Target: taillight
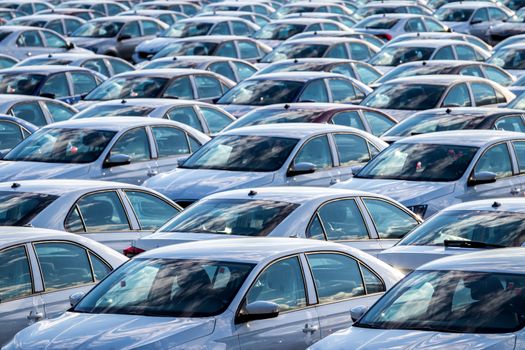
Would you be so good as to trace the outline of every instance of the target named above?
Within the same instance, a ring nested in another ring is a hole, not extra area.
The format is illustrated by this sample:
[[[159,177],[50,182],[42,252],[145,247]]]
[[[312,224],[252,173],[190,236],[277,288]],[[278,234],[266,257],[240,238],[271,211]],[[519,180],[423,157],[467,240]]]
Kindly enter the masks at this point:
[[[131,258],[145,251],[145,250],[133,246],[129,246],[123,250],[123,253],[126,257]]]
[[[390,41],[392,39],[392,35],[387,33],[383,33],[385,34],[377,34],[376,36],[380,38],[387,39],[385,40]]]

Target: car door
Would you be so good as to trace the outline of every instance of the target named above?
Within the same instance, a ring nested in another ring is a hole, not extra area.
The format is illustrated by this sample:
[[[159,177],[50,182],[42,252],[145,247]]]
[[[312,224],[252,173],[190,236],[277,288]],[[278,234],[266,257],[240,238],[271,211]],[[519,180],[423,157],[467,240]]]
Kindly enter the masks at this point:
[[[467,35],[468,34],[474,35],[478,37],[483,37],[491,25],[487,8],[480,8],[475,11],[470,21],[470,24]]]
[[[186,132],[183,130],[175,127],[158,125],[151,127],[153,138],[155,142],[157,155],[156,164],[157,172],[152,172],[147,175],[153,176],[160,172],[165,172],[173,170],[177,167],[179,159],[188,157],[191,153],[189,142]]]
[[[525,195],[525,140],[518,140],[516,141],[512,141],[512,146],[516,160],[517,165],[518,167],[518,171],[516,175],[512,178],[513,182],[513,187],[511,190],[511,196],[522,197]]]
[[[27,57],[45,53],[45,47],[44,40],[40,34],[39,30],[26,30],[19,34],[18,38],[16,40],[16,57],[19,59],[23,59]]]
[[[55,74],[49,75],[43,85],[40,89],[39,94],[41,96],[60,100],[67,103],[72,103],[74,100],[73,93],[66,75],[66,73],[57,73]]]
[[[135,47],[145,40],[144,39],[141,33],[141,29],[138,21],[133,21],[125,24],[121,30],[117,38],[117,42],[116,46],[117,52],[119,57],[130,60],[135,48]]]
[[[335,145],[338,163],[337,167],[338,181],[346,181],[352,177],[352,168],[356,166],[364,166],[372,157],[372,152],[369,147],[369,142],[360,135],[351,133],[336,133],[332,135]]]
[[[245,296],[239,313],[242,314],[244,306],[257,301],[264,301],[273,302],[279,305],[279,315],[274,318],[263,320],[258,320],[235,324],[235,334],[239,337],[240,349],[245,350],[269,349],[302,350],[320,339],[319,323],[315,307],[310,307],[303,270],[298,256],[291,256],[270,264],[262,272],[251,286]]]
[[[73,95],[69,103],[73,104],[80,101],[84,97],[91,91],[98,86],[98,82],[94,75],[88,72],[75,71],[77,72],[70,72],[69,75],[70,81],[73,88]]]

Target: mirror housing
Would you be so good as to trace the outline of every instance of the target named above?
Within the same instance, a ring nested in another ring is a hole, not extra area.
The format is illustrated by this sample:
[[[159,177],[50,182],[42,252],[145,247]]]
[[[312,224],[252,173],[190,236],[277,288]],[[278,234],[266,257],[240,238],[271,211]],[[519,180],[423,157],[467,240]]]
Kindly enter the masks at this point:
[[[67,48],[68,50],[75,49],[76,47],[74,43],[72,42],[68,42],[67,44]]]
[[[302,162],[291,166],[290,167],[287,172],[287,176],[290,177],[301,175],[314,173],[316,170],[316,168],[314,164],[307,162]]]
[[[75,307],[78,303],[85,295],[85,293],[83,292],[78,292],[69,296],[69,300],[71,307]]]
[[[108,168],[116,166],[127,165],[131,163],[131,158],[129,155],[121,154],[114,154],[107,158],[105,162],[104,163],[104,168]]]
[[[179,166],[183,165],[183,163],[190,157],[180,157],[182,158],[178,158],[177,161],[177,166]]]
[[[469,179],[467,183],[468,186],[473,186],[483,184],[493,183],[496,182],[496,174],[492,172],[480,172],[480,173],[472,175]]]
[[[357,322],[368,310],[368,307],[366,306],[361,305],[359,306],[353,307],[350,311],[351,318],[353,322]]]
[[[364,165],[358,165],[351,167],[351,171],[353,176],[357,175],[362,169],[363,169]]]
[[[117,38],[117,41],[121,41],[128,40],[132,38],[131,35],[125,34],[121,35]]]
[[[243,323],[255,320],[260,320],[274,318],[279,315],[279,307],[276,303],[268,301],[256,301],[245,306],[244,310],[239,313],[236,318],[235,321],[236,324]]]

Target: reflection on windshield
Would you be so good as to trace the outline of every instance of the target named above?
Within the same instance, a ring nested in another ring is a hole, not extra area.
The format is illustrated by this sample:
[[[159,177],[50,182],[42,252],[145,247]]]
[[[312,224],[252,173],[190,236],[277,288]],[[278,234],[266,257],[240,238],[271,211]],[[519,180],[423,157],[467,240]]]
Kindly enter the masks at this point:
[[[0,192],[0,226],[23,226],[29,222],[39,213],[55,200],[59,197],[56,196],[45,194],[22,192],[18,193],[6,192]]]
[[[440,99],[447,87],[443,85],[419,84],[411,84],[389,83],[381,86],[371,94],[363,100],[362,104],[369,107],[388,109],[411,110],[423,110],[436,108]]]
[[[34,95],[36,90],[44,79],[46,77],[43,75],[27,74],[22,74],[19,73],[15,74],[0,74],[0,93],[5,94],[11,94]]]
[[[212,23],[196,23],[190,22],[188,23],[178,23],[172,26],[165,31],[161,36],[162,37],[180,38],[187,37],[206,35],[209,31],[213,25]]]
[[[251,80],[240,83],[224,94],[217,103],[220,104],[256,105],[260,106],[265,105],[284,103],[295,101],[304,84],[303,82],[293,81],[265,80]]]
[[[304,31],[307,25],[291,24],[282,24],[276,23],[274,24],[270,23],[265,25],[258,31],[253,34],[254,38],[262,40],[285,40],[295,35]]]
[[[282,44],[273,50],[272,52],[265,56],[261,62],[266,63],[276,62],[282,60],[286,59],[299,58],[315,58],[322,57],[330,45],[310,44]]]
[[[358,23],[354,26],[355,28],[376,29],[390,29],[400,20],[395,18],[382,17],[380,18],[369,18],[365,19]]]
[[[71,34],[72,37],[83,37],[104,38],[108,38],[115,37],[119,32],[123,25],[123,23],[116,22],[112,21],[99,21],[95,22],[89,22],[84,24]]]
[[[436,16],[440,21],[451,22],[465,22],[469,20],[471,16],[475,9],[448,8],[444,8],[436,11]]]
[[[416,61],[429,60],[435,49],[426,47],[387,47],[371,59],[369,63],[373,65],[388,66],[396,66],[404,63]]]
[[[185,42],[183,43],[179,43],[168,45],[153,56],[152,60],[159,58],[174,56],[183,56],[194,55],[203,56],[212,55],[216,48],[218,44],[214,43],[206,42]]]
[[[324,112],[323,111],[301,110],[303,109],[286,110],[282,108],[277,110],[273,109],[255,110],[243,116],[233,123],[224,131],[246,126],[266,124],[287,123],[311,123]]]
[[[78,119],[98,117],[115,116],[146,116],[155,109],[153,108],[138,106],[114,106],[95,105],[97,106],[90,107],[79,113],[75,115],[74,119]]]
[[[105,100],[129,98],[154,98],[158,96],[169,79],[165,78],[156,78],[136,76],[130,77],[118,77],[105,81],[86,96],[85,100]]]
[[[408,136],[434,132],[445,131],[470,129],[474,129],[485,120],[485,116],[473,115],[461,115],[441,116],[433,114],[417,114],[406,119],[402,122],[386,132],[383,136]]]
[[[425,66],[415,67],[412,65],[408,65],[406,66],[399,66],[388,72],[377,80],[375,83],[381,84],[397,78],[412,76],[427,75],[440,74],[444,74],[441,72],[448,69],[444,66]]]

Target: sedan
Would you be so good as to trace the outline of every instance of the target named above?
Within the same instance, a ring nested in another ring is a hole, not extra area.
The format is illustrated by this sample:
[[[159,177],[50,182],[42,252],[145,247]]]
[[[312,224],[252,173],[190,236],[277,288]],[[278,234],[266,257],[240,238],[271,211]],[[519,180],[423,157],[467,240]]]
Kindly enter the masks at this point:
[[[164,39],[166,38],[183,38],[195,36],[216,35],[243,35],[247,36],[257,31],[260,27],[253,23],[242,18],[216,15],[217,16],[206,16],[196,17],[180,20],[166,30],[161,33],[159,40],[163,41],[166,44],[170,43]],[[158,39],[152,39],[153,42]]]
[[[36,15],[18,17],[7,22],[6,25],[11,26],[28,26],[42,28],[46,28],[64,36],[67,36],[83,24],[86,22],[79,17],[55,14],[34,14]]]
[[[352,325],[349,309],[358,305],[370,306],[388,289],[398,282],[402,274],[373,257],[356,249],[333,243],[297,239],[275,238],[247,238],[182,244],[153,250],[129,261],[85,295],[77,294],[71,298],[73,308],[58,318],[43,321],[22,331],[6,346],[6,350],[35,348],[44,343],[50,348],[59,347],[66,343],[68,347],[114,348],[153,347],[175,350],[198,348],[250,349],[263,348],[299,350],[338,330]]]
[[[447,32],[448,28],[432,17],[428,16],[413,14],[393,14],[374,15],[367,17],[356,24],[353,28],[362,31],[366,33],[373,34],[388,41],[402,34],[414,32]]]
[[[105,246],[90,239],[67,233],[39,228],[17,227],[2,227],[0,231],[0,278],[1,292],[0,317],[4,322],[0,330],[0,345],[4,345],[20,330],[43,319],[55,318],[70,308],[69,297],[72,293],[87,292],[97,283],[122,264],[127,261],[126,257]]]
[[[22,119],[6,115],[0,115],[0,157],[5,154],[22,141],[38,129],[35,125],[29,123]]]
[[[506,21],[499,23],[493,25],[488,28],[486,36],[488,37],[485,39],[494,45],[499,43],[503,41],[508,38],[525,33],[525,10],[520,10],[513,16],[507,19]]]
[[[31,15],[37,12],[54,8],[49,2],[41,0],[1,0],[1,8],[7,8],[21,12],[27,15]]]
[[[336,125],[295,123],[297,124],[277,124],[261,125],[235,129],[221,134],[205,145],[174,170],[154,177],[145,182],[144,186],[157,190],[183,206],[187,206],[197,200],[214,193],[234,189],[268,186],[291,186],[295,185],[326,186],[348,179],[352,176],[352,167],[365,164],[388,145],[373,135],[357,129]]]
[[[491,63],[504,69],[509,73],[517,77],[525,76],[525,44],[514,44],[503,47],[494,52],[493,56],[488,60],[488,63]]]
[[[13,181],[31,179],[48,179],[52,178],[69,179],[95,179],[140,184],[147,178],[177,167],[179,157],[186,157],[210,139],[209,137],[192,128],[180,123],[159,119],[130,117],[128,118],[99,118],[72,120],[47,126],[35,133],[11,150],[0,163],[1,181]]]
[[[455,40],[467,42],[478,47],[483,50],[488,52],[492,51],[492,47],[477,37],[469,34],[460,33],[452,32],[414,32],[410,33],[406,33],[398,36],[389,41],[387,44],[388,45],[404,41],[424,39],[451,40]]]
[[[133,8],[133,10],[168,10],[173,11],[180,12],[190,17],[196,15],[201,8],[198,1],[178,0],[155,0],[153,1],[146,1],[137,3]]]
[[[79,9],[92,10],[97,12],[104,16],[114,16],[129,9],[126,6],[121,4],[116,1],[106,0],[98,0],[94,1],[90,0],[70,0],[66,1],[63,1],[55,7],[59,10],[62,9],[66,9],[75,8]]]

